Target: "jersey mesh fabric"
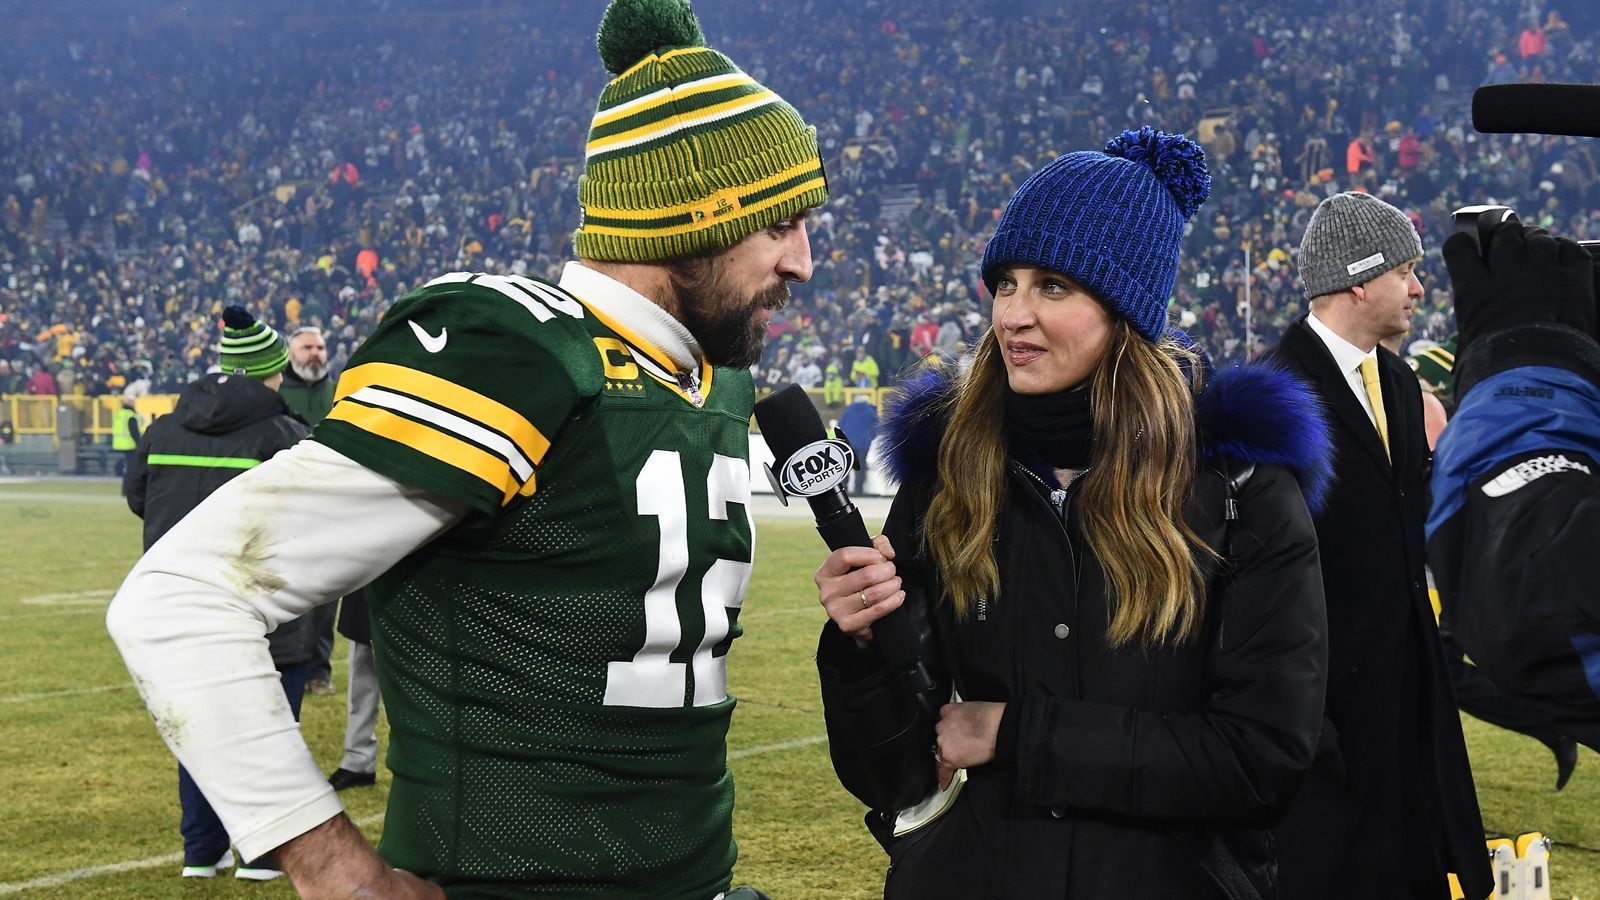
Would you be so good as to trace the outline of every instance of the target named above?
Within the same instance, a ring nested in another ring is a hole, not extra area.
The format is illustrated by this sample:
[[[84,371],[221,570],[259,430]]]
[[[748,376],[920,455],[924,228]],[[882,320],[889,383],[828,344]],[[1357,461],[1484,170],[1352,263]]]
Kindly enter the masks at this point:
[[[381,851],[389,863],[436,879],[454,896],[513,897],[558,894],[602,898],[709,898],[727,887],[736,853],[731,832],[732,784],[724,744],[734,702],[713,677],[697,699],[697,672],[714,671],[736,635],[744,584],[707,576],[728,561],[747,572],[754,544],[748,512],[748,420],[754,392],[747,372],[717,369],[702,408],[636,366],[631,379],[619,378],[618,335],[593,316],[561,316],[520,329],[529,357],[552,369],[501,381],[475,372],[470,383],[555,437],[537,467],[536,490],[504,499],[462,480],[477,512],[382,576],[369,590],[381,686],[391,724],[390,766],[395,778]],[[635,659],[651,633],[644,601],[663,571],[681,574],[666,612],[679,630],[661,661],[681,665],[683,692],[666,705],[631,705],[611,672]],[[359,444],[359,462],[402,481],[414,476],[432,491],[455,479],[447,467],[429,471],[414,451],[351,426],[327,441],[341,451]],[[450,327],[450,343],[441,353],[408,357],[455,379],[450,354],[466,354],[465,367],[494,369],[502,360],[459,336],[473,334],[445,306],[496,301],[458,288],[448,303],[427,305],[427,335]],[[714,471],[741,473],[724,518],[718,518]],[[417,341],[393,316],[398,306],[371,341]],[[697,665],[693,659],[708,631],[728,631]],[[383,357],[383,346],[363,347],[351,366]],[[681,545],[673,545],[663,521],[681,520]],[[610,370],[594,339],[609,347]]]

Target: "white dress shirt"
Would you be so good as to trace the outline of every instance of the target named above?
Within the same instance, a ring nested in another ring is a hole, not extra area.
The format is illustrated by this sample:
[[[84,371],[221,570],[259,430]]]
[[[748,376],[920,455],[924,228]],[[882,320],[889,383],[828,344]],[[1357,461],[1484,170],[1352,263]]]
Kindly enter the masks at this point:
[[[1307,323],[1329,350],[1346,382],[1370,421],[1377,427],[1375,413],[1368,395],[1360,369],[1362,362],[1370,358],[1376,360],[1376,348],[1364,351],[1342,338],[1312,313],[1307,316]]]

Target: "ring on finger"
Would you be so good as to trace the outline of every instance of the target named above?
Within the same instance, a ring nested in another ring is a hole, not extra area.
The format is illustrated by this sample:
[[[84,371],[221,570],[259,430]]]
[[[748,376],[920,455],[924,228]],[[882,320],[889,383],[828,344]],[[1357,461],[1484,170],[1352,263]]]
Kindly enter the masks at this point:
[[[871,603],[868,599],[864,590],[860,592],[859,597],[862,605],[862,609],[864,610],[870,607]]]
[[[937,766],[942,766],[944,762],[937,743],[935,743],[932,749],[932,756]]]

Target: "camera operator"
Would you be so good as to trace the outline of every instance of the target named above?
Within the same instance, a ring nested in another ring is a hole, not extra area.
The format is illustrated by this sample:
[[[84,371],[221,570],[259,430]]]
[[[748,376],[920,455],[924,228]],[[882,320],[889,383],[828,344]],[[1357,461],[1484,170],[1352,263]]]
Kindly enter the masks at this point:
[[[1455,369],[1457,410],[1441,437],[1434,462],[1432,511],[1427,524],[1428,552],[1451,631],[1481,670],[1500,688],[1588,747],[1600,749],[1600,412],[1600,323],[1591,257],[1579,243],[1512,220],[1485,234],[1482,253],[1472,233],[1456,233],[1442,247],[1454,290],[1461,345]]]

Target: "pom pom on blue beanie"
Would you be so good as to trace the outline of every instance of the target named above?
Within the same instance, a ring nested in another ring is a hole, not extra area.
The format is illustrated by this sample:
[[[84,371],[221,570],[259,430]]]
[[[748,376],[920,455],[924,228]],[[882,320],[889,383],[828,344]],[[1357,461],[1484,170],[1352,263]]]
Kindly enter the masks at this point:
[[[982,277],[992,294],[1000,267],[1010,264],[1033,265],[1061,272],[1108,304],[1146,339],[1157,343],[1167,328],[1167,306],[1175,280],[1185,224],[1209,195],[1211,181],[1202,148],[1190,139],[1147,127],[1123,132],[1106,144],[1104,151],[1072,152],[1051,162],[1027,178],[1008,203],[982,258]]]

